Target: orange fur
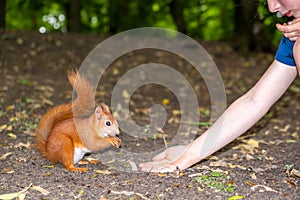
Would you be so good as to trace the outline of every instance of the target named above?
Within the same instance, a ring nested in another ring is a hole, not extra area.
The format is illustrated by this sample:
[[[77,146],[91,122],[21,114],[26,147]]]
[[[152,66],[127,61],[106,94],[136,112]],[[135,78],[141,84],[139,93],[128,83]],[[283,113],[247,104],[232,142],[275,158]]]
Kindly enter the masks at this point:
[[[36,131],[36,146],[43,156],[49,160],[55,162],[61,162],[67,170],[76,171],[86,171],[88,168],[78,168],[74,166],[74,154],[75,148],[84,148],[92,151],[99,150],[106,148],[111,144],[115,146],[119,146],[121,141],[117,142],[113,139],[119,132],[117,123],[109,111],[108,106],[104,105],[95,109],[94,102],[94,91],[90,83],[80,76],[77,71],[73,71],[68,74],[69,81],[77,93],[77,97],[73,103],[64,104],[56,106],[46,112],[41,119]],[[113,126],[109,127],[104,127],[107,120],[110,120]],[[100,136],[102,135],[104,130],[110,133],[105,137]]]

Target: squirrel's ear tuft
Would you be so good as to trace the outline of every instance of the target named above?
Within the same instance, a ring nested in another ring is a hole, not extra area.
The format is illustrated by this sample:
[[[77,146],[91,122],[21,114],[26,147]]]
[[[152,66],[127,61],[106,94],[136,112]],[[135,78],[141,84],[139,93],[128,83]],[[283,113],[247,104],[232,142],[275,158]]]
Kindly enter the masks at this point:
[[[110,109],[109,108],[106,104],[102,103],[101,102],[101,106],[104,112],[109,113],[110,113]]]
[[[100,120],[101,119],[101,115],[103,111],[101,106],[97,106],[95,110],[95,114],[97,119]]]

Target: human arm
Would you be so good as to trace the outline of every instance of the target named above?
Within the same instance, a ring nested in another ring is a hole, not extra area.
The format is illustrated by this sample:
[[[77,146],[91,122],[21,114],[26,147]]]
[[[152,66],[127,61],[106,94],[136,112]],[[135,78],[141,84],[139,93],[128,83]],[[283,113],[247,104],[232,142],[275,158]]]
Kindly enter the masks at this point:
[[[187,168],[207,157],[220,149],[232,141],[252,127],[270,108],[282,95],[286,90],[294,79],[296,75],[296,68],[288,66],[275,60],[254,87],[234,102],[219,118],[210,128],[199,137],[187,146],[178,146],[169,148],[154,158],[153,162],[144,163],[140,164],[141,170],[152,172],[170,172],[174,171],[178,168],[182,170]]]
[[[300,40],[297,40],[294,45],[293,50],[293,55],[296,65],[298,72],[299,76],[300,74]]]

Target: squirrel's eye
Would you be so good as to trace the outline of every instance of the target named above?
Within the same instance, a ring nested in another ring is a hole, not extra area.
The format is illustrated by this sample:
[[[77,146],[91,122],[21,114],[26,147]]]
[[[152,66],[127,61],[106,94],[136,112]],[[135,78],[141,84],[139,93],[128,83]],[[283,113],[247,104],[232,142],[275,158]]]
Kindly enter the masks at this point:
[[[107,121],[105,122],[106,126],[111,126],[111,122],[109,121]]]

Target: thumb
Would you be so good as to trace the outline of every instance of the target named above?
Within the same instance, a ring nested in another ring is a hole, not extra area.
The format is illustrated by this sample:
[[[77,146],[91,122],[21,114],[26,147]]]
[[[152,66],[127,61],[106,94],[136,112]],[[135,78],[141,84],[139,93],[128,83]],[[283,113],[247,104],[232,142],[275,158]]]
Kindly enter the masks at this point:
[[[294,23],[299,22],[300,20],[300,18],[295,18],[295,19],[291,21]]]
[[[154,157],[153,158],[152,160],[154,161],[158,161],[164,159],[165,158],[167,153],[166,154],[166,150],[160,153]]]
[[[279,31],[284,32],[286,28],[286,25],[282,24],[284,25],[278,23],[277,22],[276,27]]]

